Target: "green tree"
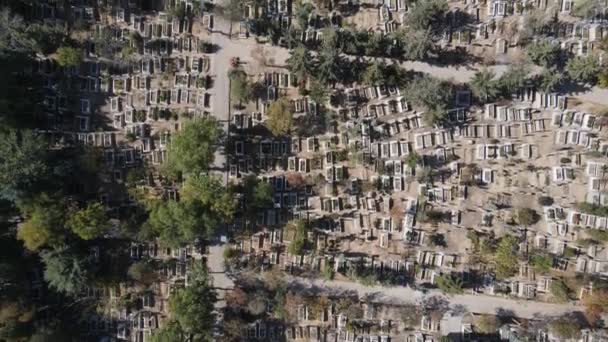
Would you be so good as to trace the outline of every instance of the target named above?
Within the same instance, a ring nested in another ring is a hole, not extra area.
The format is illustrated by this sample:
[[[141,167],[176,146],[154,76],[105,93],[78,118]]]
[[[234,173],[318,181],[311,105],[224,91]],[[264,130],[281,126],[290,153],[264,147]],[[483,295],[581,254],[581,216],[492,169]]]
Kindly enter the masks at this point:
[[[309,86],[309,95],[312,101],[313,101],[318,104],[324,104],[328,99],[328,90],[323,83],[322,83],[315,79],[312,79]]]
[[[494,80],[495,74],[490,70],[485,68],[480,71],[476,72],[471,81],[471,89],[474,95],[485,103],[494,98],[498,93],[498,83]]]
[[[435,278],[435,281],[438,287],[445,293],[450,295],[461,294],[463,293],[463,287],[462,280],[459,278],[451,276],[452,275],[443,274]]]
[[[517,254],[518,242],[516,238],[512,236],[508,235],[501,238],[501,239],[497,249],[495,257],[496,269],[496,274],[497,278],[504,279],[512,276],[516,274],[519,268],[518,263]]]
[[[424,60],[428,57],[430,52],[433,50],[434,46],[432,34],[430,29],[418,30],[414,30],[407,27],[403,27],[397,31],[396,38],[403,48],[403,53],[402,57],[406,60]]]
[[[81,64],[83,58],[83,54],[82,50],[76,48],[70,47],[60,47],[57,51],[57,63],[61,66],[66,67],[77,66]]]
[[[566,66],[566,70],[570,79],[580,83],[595,84],[597,80],[599,74],[601,70],[598,61],[596,57],[591,55],[586,57],[578,56],[570,59]]]
[[[386,67],[385,62],[375,60],[369,64],[366,68],[362,76],[362,80],[363,84],[370,86],[376,86],[385,82],[385,76],[384,71]]]
[[[184,333],[191,335],[191,341],[214,341],[213,328],[215,324],[215,319],[214,306],[217,299],[217,295],[211,286],[209,277],[206,268],[201,264],[195,264],[189,276],[189,285],[176,291],[169,299],[169,306],[172,317],[181,328]]]
[[[498,84],[502,91],[504,95],[508,96],[512,94],[523,87],[528,79],[528,76],[530,72],[530,67],[526,64],[521,63],[519,64],[514,64],[510,65],[506,71],[502,74],[498,80]]]
[[[45,280],[49,283],[49,286],[62,293],[70,295],[75,295],[85,287],[89,279],[89,273],[90,265],[88,265],[87,260],[69,250],[65,247],[64,247],[41,253],[42,260],[45,266],[44,275]]]
[[[222,131],[216,119],[212,118],[198,118],[186,123],[182,129],[172,136],[172,140],[168,150],[168,159],[164,170],[171,175],[183,174],[187,173],[196,174],[207,171],[214,160],[214,155],[216,147],[222,135]]]
[[[21,131],[10,130],[6,131],[0,131],[0,197],[11,200],[15,200],[21,196],[26,196],[37,188],[49,176],[50,172],[48,162],[48,154],[45,141],[42,137],[37,135],[32,131],[27,130]]]
[[[290,57],[286,61],[290,71],[296,75],[297,79],[301,82],[305,82],[307,77],[310,75],[313,67],[312,62],[312,58],[310,53],[305,46],[300,46],[292,50]]]
[[[290,102],[286,97],[282,97],[270,105],[267,111],[267,119],[266,123],[271,132],[275,135],[284,135],[289,133],[292,127],[293,123],[293,114]]]
[[[182,189],[181,194],[184,201],[197,203],[201,206],[209,208],[213,212],[217,214],[222,220],[229,220],[234,216],[236,208],[234,199],[234,194],[222,184],[219,178],[207,175],[198,174],[189,176],[186,180]]]
[[[69,213],[66,224],[71,230],[81,238],[85,240],[91,240],[103,236],[110,228],[110,224],[103,205],[98,202],[88,203],[86,207]]]
[[[406,85],[405,93],[409,101],[415,106],[420,107],[424,110],[423,119],[427,125],[433,125],[439,123],[445,118],[446,110],[451,104],[453,97],[453,90],[450,84],[429,76],[415,78]]]
[[[557,90],[560,85],[564,82],[564,76],[557,68],[554,67],[550,68],[544,68],[539,76],[539,89],[547,93],[553,92]]]
[[[170,201],[166,203],[158,203],[152,208],[149,218],[147,222],[152,232],[156,234],[163,242],[171,247],[180,247],[189,243],[198,238],[207,238],[212,236],[215,231],[216,226],[221,223],[219,219],[195,203],[183,201],[179,202],[174,201]]]
[[[305,2],[307,3],[302,3],[301,1],[297,4],[296,13],[296,18],[299,25],[301,29],[306,29],[308,26],[308,19],[310,15],[314,9],[314,7],[311,3]]]
[[[408,13],[406,18],[406,22],[408,26],[415,30],[426,30],[430,27],[435,34],[440,33],[446,24],[446,14],[449,9],[447,1],[443,0],[430,0],[426,1],[419,1],[415,3],[413,7]]]
[[[343,68],[343,61],[339,54],[339,52],[336,47],[327,46],[323,46],[318,56],[319,60],[316,70],[316,78],[320,80],[322,83],[327,84],[329,83],[334,84],[342,80],[344,75]]]
[[[270,183],[260,181],[256,176],[248,176],[243,180],[241,192],[243,193],[244,197],[243,204],[244,202],[246,216],[251,219],[255,218],[255,215],[260,211],[272,207],[273,201],[274,189]]]
[[[17,232],[17,238],[22,241],[28,250],[35,251],[45,246],[55,246],[63,243],[65,236],[65,232],[63,228],[63,223],[65,219],[64,203],[51,198],[44,193],[30,202],[25,202],[20,204],[20,209],[25,219]]]
[[[529,58],[537,65],[542,66],[548,68],[556,66],[559,63],[562,51],[558,44],[554,44],[546,40],[540,40],[532,43],[526,48],[526,52]]]
[[[185,336],[180,324],[174,320],[170,320],[164,324],[161,328],[154,331],[154,333],[150,337],[151,342],[177,342],[186,340],[186,336]]]

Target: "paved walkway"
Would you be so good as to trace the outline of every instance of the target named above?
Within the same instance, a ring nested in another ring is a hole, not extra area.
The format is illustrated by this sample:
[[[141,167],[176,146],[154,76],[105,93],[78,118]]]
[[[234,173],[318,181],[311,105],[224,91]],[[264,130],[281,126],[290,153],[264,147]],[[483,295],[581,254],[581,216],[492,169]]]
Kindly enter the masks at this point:
[[[384,287],[380,286],[368,287],[352,282],[334,280],[330,281],[289,277],[289,286],[300,291],[317,293],[322,292],[330,294],[341,294],[348,293],[357,294],[360,298],[366,297],[375,302],[397,305],[402,304],[422,304],[427,298],[439,296],[443,298],[453,307],[458,307],[473,313],[496,314],[507,314],[522,318],[532,318],[541,316],[558,316],[576,311],[583,311],[584,307],[571,304],[558,304],[508,299],[504,298],[484,295],[474,295],[468,294],[452,296],[445,296],[438,290],[430,290],[426,293],[407,287]]]

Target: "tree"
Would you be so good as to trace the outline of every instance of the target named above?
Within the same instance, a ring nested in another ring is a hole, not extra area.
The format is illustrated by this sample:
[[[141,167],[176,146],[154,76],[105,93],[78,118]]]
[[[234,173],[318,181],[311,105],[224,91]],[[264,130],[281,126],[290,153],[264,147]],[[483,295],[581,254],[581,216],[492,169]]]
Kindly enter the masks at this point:
[[[251,219],[261,210],[269,208],[273,205],[273,201],[274,189],[270,183],[260,181],[256,176],[247,176],[242,183],[242,192],[244,196],[245,212],[247,217]]]
[[[426,124],[431,125],[440,123],[444,118],[446,114],[446,110],[450,105],[453,98],[453,91],[450,84],[429,76],[415,78],[409,83],[405,89],[405,94],[414,106],[422,107],[424,111],[423,118]]]
[[[290,57],[286,61],[290,71],[296,75],[297,79],[301,82],[305,82],[307,77],[311,74],[312,68],[312,58],[308,50],[304,46],[300,46],[292,50]]]
[[[64,218],[65,214],[63,209],[65,203],[55,200],[44,194],[42,194],[31,202],[20,204],[21,213],[25,216],[25,220],[19,228],[17,232],[17,238],[22,241],[28,250],[35,251],[45,246],[59,245],[64,242],[65,234],[63,227]]]
[[[379,62],[375,60],[367,66],[363,74],[362,79],[363,84],[370,86],[376,86],[383,82],[385,78],[384,71],[385,67],[386,67],[385,63],[381,61]]]
[[[85,240],[91,240],[103,236],[110,228],[110,224],[103,205],[98,202],[88,203],[86,207],[69,213],[66,224],[71,230],[81,238]]]
[[[150,262],[141,261],[131,264],[126,274],[132,279],[142,284],[149,285],[153,283],[157,280],[158,276],[153,266]]]
[[[558,87],[564,82],[564,76],[557,68],[553,67],[551,68],[544,68],[539,76],[539,87],[543,92],[549,93],[557,90]]]
[[[301,255],[304,251],[307,245],[308,237],[308,227],[305,221],[301,220],[296,220],[288,223],[288,229],[293,232],[293,238],[292,238],[288,248],[288,252],[293,255]]]
[[[224,186],[219,178],[208,175],[197,174],[189,176],[185,182],[181,192],[182,200],[187,202],[196,203],[200,206],[208,208],[223,220],[229,220],[235,215],[236,205],[233,199],[235,194]]]
[[[517,255],[518,242],[516,238],[512,236],[508,235],[501,238],[501,239],[497,249],[495,258],[496,268],[496,276],[500,279],[504,279],[512,276],[516,274],[519,268],[518,266]]]
[[[169,299],[169,306],[172,317],[184,333],[191,334],[191,341],[213,341],[213,328],[215,324],[215,319],[214,306],[217,299],[217,295],[210,285],[210,280],[207,271],[203,265],[196,263],[189,275],[189,285],[173,293]]]
[[[425,60],[434,47],[431,29],[416,30],[406,27],[402,27],[397,31],[396,38],[403,49],[403,53],[402,57],[406,60]]]
[[[82,56],[83,52],[79,49],[71,47],[60,47],[57,51],[57,62],[60,66],[64,67],[68,67],[77,66],[81,64],[82,60]]]
[[[184,332],[181,327],[179,323],[173,320],[170,320],[164,324],[161,328],[154,331],[153,335],[150,336],[151,342],[176,342],[185,340]]]
[[[164,170],[169,174],[174,175],[188,173],[197,174],[208,170],[214,159],[215,149],[222,135],[222,132],[216,118],[198,118],[186,123],[182,130],[173,135],[171,143],[168,149],[168,159]]]
[[[436,34],[440,33],[446,23],[445,18],[446,14],[449,9],[447,1],[443,0],[431,0],[427,1],[422,1],[416,2],[412,9],[408,13],[406,20],[408,26],[415,30],[426,30],[429,28]]]
[[[309,86],[309,95],[312,101],[318,104],[323,104],[327,101],[328,97],[328,90],[325,86],[325,85],[315,79],[312,79]]]
[[[89,271],[90,267],[87,262],[87,258],[83,258],[65,247],[64,247],[41,253],[42,260],[45,266],[44,275],[45,280],[49,283],[49,286],[62,293],[70,295],[74,295],[81,291],[87,283],[89,279]]]
[[[485,102],[487,102],[498,94],[498,88],[497,83],[494,79],[495,73],[485,68],[480,71],[476,72],[471,81],[471,88],[474,95]]]
[[[477,331],[483,334],[495,334],[497,330],[498,326],[498,324],[497,319],[495,315],[480,315],[482,316],[478,317],[475,323],[476,331]]]
[[[598,75],[600,72],[600,67],[596,57],[592,55],[584,57],[580,56],[574,57],[569,60],[566,66],[566,70],[570,78],[575,81],[582,83],[593,84],[597,81]]]
[[[506,71],[501,75],[498,81],[498,84],[502,91],[504,95],[508,96],[520,89],[524,86],[528,78],[528,74],[530,73],[530,67],[526,64],[521,63],[519,64],[514,64],[510,65]]]
[[[558,44],[554,44],[546,40],[539,40],[541,41],[536,41],[529,45],[526,49],[527,54],[530,59],[537,65],[542,66],[548,68],[556,66],[559,62],[561,55],[561,49]]]
[[[435,278],[436,283],[439,288],[445,293],[450,295],[459,294],[463,293],[463,288],[462,280],[459,278],[451,276],[452,275],[443,274]]]
[[[550,322],[549,326],[554,335],[561,339],[568,340],[566,339],[580,338],[580,331],[581,327],[577,321],[571,318],[565,317],[561,317]]]
[[[26,196],[44,181],[48,176],[50,172],[48,162],[48,154],[45,141],[41,136],[36,135],[33,131],[27,130],[18,131],[14,130],[9,130],[5,131],[0,131],[0,197],[13,201],[22,196]]]
[[[210,238],[221,221],[204,208],[195,203],[183,201],[179,202],[174,201],[170,201],[166,203],[156,203],[151,211],[147,223],[153,233],[160,237],[163,242],[171,247],[180,247],[193,241],[198,238]]]
[[[316,74],[316,78],[322,82],[320,83],[327,84],[329,83],[334,84],[338,82],[342,79],[344,75],[342,67],[342,59],[339,52],[335,46],[331,46],[328,44],[324,44],[319,53],[319,62],[317,66]]]
[[[268,109],[267,114],[267,119],[266,123],[271,132],[275,135],[284,135],[289,133],[292,127],[293,123],[293,114],[289,100],[285,97],[283,97],[273,102]]]

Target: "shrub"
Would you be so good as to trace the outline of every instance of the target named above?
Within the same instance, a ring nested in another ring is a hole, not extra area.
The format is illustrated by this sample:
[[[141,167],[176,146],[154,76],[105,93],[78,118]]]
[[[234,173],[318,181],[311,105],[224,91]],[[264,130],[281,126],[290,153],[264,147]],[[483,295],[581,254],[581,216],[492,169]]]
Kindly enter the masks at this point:
[[[550,287],[550,291],[557,301],[562,302],[567,302],[569,299],[569,289],[565,283],[564,284],[563,280],[559,279],[560,280],[555,280],[551,283]]]
[[[549,206],[553,204],[554,202],[553,198],[546,196],[542,196],[538,198],[538,201],[539,205],[544,206]]]

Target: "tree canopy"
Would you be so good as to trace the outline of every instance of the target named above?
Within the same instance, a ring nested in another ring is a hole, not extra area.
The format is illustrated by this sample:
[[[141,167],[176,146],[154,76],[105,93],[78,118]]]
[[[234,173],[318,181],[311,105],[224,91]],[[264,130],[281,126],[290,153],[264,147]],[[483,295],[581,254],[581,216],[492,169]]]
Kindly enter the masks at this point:
[[[105,207],[99,202],[93,202],[88,204],[84,208],[72,211],[68,214],[68,218],[66,224],[68,228],[69,228],[82,239],[87,240],[94,239],[104,235],[110,227],[109,221],[105,211]]]
[[[271,104],[266,113],[267,117],[266,123],[271,132],[275,135],[283,135],[287,134],[291,131],[293,124],[293,113],[290,102],[287,98],[283,97],[271,103]]]
[[[209,170],[214,160],[215,149],[219,143],[222,136],[222,131],[219,124],[215,118],[197,118],[186,123],[182,129],[172,136],[171,143],[168,149],[168,159],[165,167],[165,171],[172,175],[183,174],[197,174]]]
[[[483,69],[475,73],[472,79],[470,84],[473,94],[478,98],[484,102],[487,102],[492,99],[497,95],[499,91],[497,81],[493,78],[495,78],[495,73],[488,69]]]
[[[20,196],[26,195],[30,192],[48,176],[50,171],[47,162],[47,153],[46,144],[43,138],[29,130],[15,131],[17,130],[8,130],[6,131],[0,131],[0,197],[11,200],[15,200]]]
[[[41,253],[43,263],[45,264],[44,277],[51,287],[60,292],[70,295],[74,295],[83,289],[90,277],[89,271],[90,267],[87,263],[87,259],[82,257],[66,247],[59,248]]]
[[[214,306],[217,299],[217,295],[210,285],[210,280],[207,271],[203,265],[195,264],[190,274],[188,286],[178,290],[170,297],[169,304],[171,315],[175,322],[184,333],[191,335],[193,341],[213,341],[213,329],[215,322]],[[177,327],[171,326],[170,327],[174,335]]]

